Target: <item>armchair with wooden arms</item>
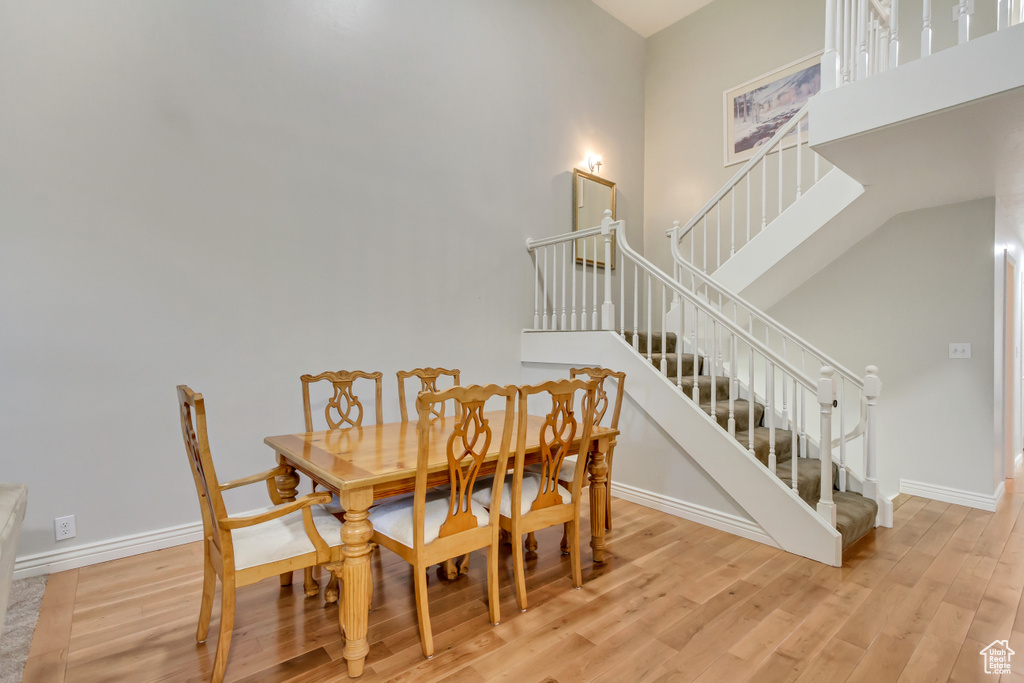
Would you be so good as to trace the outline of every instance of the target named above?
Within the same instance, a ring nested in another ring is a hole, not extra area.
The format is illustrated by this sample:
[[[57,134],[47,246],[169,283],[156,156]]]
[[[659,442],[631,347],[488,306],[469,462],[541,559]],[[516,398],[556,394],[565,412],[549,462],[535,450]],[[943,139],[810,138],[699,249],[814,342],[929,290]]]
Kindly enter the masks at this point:
[[[177,389],[183,440],[199,498],[203,524],[204,568],[203,592],[196,638],[201,644],[207,638],[218,577],[222,584],[220,627],[212,674],[213,683],[223,681],[233,631],[236,589],[273,576],[341,559],[341,523],[320,505],[330,499],[329,492],[314,492],[290,502],[282,502],[273,478],[292,474],[290,468],[282,466],[261,473],[222,484],[218,480],[210,454],[204,399],[187,386],[179,385]],[[273,506],[244,517],[230,517],[226,510],[222,495],[224,491],[265,481]]]

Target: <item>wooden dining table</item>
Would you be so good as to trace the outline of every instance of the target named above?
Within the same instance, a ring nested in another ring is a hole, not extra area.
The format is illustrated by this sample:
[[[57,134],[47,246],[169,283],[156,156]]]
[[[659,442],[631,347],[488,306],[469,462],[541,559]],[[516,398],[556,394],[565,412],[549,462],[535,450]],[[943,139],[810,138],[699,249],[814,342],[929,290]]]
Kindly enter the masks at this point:
[[[340,579],[342,594],[339,610],[339,621],[344,641],[344,654],[350,676],[357,677],[362,674],[369,646],[367,636],[373,582],[370,561],[372,529],[367,512],[375,501],[413,491],[417,463],[418,443],[417,421],[267,437],[264,442],[276,451],[278,464],[288,468],[288,474],[277,477],[276,485],[283,500],[288,501],[296,499],[300,473],[338,495],[345,511],[341,533],[343,561],[326,567]],[[605,508],[607,494],[607,455],[614,446],[618,430],[595,427],[587,461],[590,489],[591,545],[594,562],[603,562],[605,545]],[[442,485],[448,483],[446,444],[455,422],[454,418],[433,420],[427,485]],[[494,472],[499,454],[504,412],[485,413],[493,429],[492,450],[485,457],[480,475]],[[539,436],[544,417],[527,415],[526,465],[540,461]],[[579,452],[580,445],[578,436],[573,445],[573,452]],[[515,437],[514,431],[511,446],[514,457]]]

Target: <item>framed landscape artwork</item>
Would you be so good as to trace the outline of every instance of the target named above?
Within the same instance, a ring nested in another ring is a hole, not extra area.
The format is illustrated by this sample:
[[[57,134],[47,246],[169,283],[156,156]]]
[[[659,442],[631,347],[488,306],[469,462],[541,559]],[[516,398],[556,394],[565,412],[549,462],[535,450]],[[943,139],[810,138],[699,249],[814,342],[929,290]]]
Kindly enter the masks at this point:
[[[818,52],[724,92],[725,136],[725,166],[744,161],[755,155],[759,147],[767,143],[774,135],[820,88],[820,65],[822,53]],[[796,144],[795,129],[782,146],[787,147]],[[807,127],[805,122],[802,126],[805,140]]]

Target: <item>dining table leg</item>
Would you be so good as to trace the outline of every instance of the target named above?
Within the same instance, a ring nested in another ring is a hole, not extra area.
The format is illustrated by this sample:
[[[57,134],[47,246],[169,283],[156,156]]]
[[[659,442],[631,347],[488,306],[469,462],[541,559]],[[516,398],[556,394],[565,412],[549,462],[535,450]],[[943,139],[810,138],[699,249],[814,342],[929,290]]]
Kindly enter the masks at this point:
[[[371,540],[373,531],[371,523],[368,518],[368,510],[373,501],[373,489],[359,489],[350,491],[342,491],[340,496],[345,512],[341,533],[343,562],[330,566],[340,580],[342,596],[339,608],[339,622],[344,642],[343,655],[347,662],[349,677],[362,676],[366,657],[369,649],[367,638],[369,613],[373,587],[370,557],[372,550]]]
[[[607,455],[610,445],[608,439],[598,439],[590,455],[588,464],[590,500],[591,542],[593,562],[604,562],[605,538],[605,518],[606,502],[608,494],[607,487]]]
[[[282,501],[286,503],[294,501],[297,497],[300,478],[293,468],[285,462],[279,456],[279,463],[287,468],[287,473],[276,476],[275,483],[279,495]],[[293,572],[287,572],[280,575],[280,586],[292,586]]]

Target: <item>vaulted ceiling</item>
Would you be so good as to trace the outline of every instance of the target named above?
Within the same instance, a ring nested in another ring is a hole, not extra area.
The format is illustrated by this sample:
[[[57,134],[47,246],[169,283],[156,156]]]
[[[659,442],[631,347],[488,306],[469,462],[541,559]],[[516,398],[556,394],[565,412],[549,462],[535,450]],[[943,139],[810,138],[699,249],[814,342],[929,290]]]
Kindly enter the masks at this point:
[[[597,5],[645,38],[665,28],[710,3],[713,0],[591,0]]]

